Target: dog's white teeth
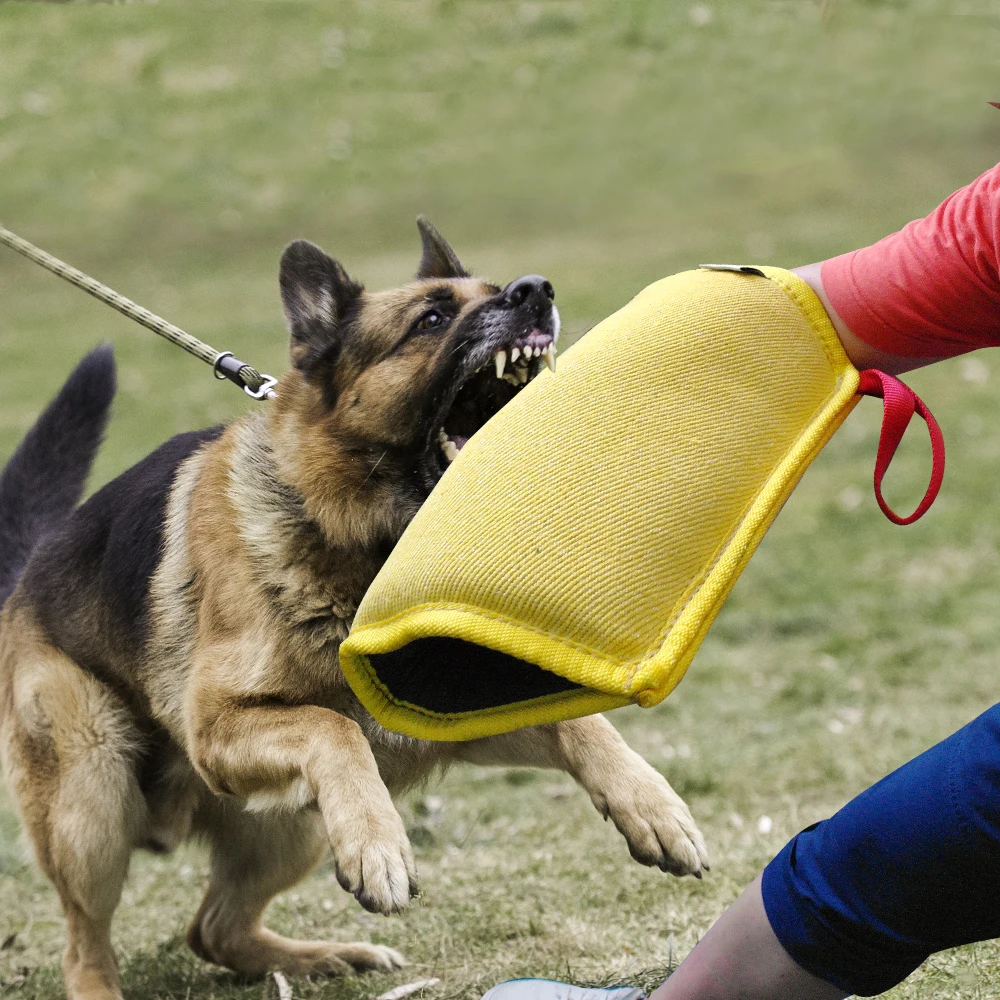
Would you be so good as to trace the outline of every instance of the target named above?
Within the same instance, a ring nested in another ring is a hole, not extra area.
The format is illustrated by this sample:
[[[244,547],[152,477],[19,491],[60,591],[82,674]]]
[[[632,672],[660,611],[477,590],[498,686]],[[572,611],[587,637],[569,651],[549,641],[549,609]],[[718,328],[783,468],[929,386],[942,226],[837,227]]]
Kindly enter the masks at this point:
[[[515,346],[511,352],[510,360],[512,365],[517,362],[521,354],[521,350]]]
[[[530,375],[527,366],[519,366],[516,370],[517,377],[520,385],[524,385],[529,381]]]
[[[550,344],[544,352],[545,362],[548,368],[554,373],[556,369],[556,352],[554,344]]]
[[[443,453],[450,463],[458,454],[458,449],[454,442],[450,439],[443,428],[439,432],[438,438],[441,449]]]
[[[507,355],[505,350],[498,350],[495,355],[494,360],[495,360],[496,376],[499,380],[503,376],[507,361]]]
[[[517,387],[521,384],[516,374],[514,372],[517,370],[513,370],[503,375],[502,380],[513,386]]]

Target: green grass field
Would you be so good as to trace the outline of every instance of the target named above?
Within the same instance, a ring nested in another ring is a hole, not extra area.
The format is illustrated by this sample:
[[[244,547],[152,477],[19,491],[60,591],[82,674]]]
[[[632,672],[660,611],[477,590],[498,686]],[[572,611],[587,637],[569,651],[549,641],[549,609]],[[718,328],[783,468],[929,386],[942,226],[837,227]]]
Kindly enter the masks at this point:
[[[301,235],[320,243],[373,288],[405,281],[418,260],[414,215],[427,212],[473,269],[502,281],[533,270],[550,277],[571,339],[656,277],[709,260],[799,265],[879,239],[1000,159],[998,50],[1000,15],[989,0],[827,0],[762,0],[661,3],[654,0],[388,0],[64,5],[0,2],[0,221],[217,346],[273,372],[285,364],[276,270],[283,243]],[[415,965],[394,975],[293,983],[296,997],[370,998],[399,983],[440,976],[430,999],[474,998],[500,978],[533,974],[654,984],[793,833],[995,702],[1000,638],[1000,430],[995,417],[1000,365],[987,353],[909,377],[941,421],[949,446],[949,471],[939,503],[919,525],[896,529],[881,517],[870,491],[879,407],[865,401],[815,463],[744,575],[681,687],[657,710],[620,710],[613,721],[689,801],[714,854],[709,878],[681,881],[640,868],[569,780],[549,773],[460,770],[401,804],[418,853],[423,893],[405,916],[385,920],[362,912],[325,867],[272,905],[271,925],[289,934],[383,941],[405,952]],[[122,369],[120,397],[94,483],[104,482],[174,432],[237,416],[251,405],[197,362],[14,255],[0,250],[0,455],[7,455],[78,357],[98,340],[113,339]],[[137,855],[114,930],[131,998],[276,997],[275,984],[243,984],[187,953],[182,934],[204,884],[205,858],[194,845],[167,859]],[[53,890],[23,859],[10,802],[0,793],[0,995],[45,1000],[62,995],[58,964],[64,927]],[[1000,997],[1000,947],[984,944],[935,956],[891,998]],[[902,509],[916,502],[928,470],[926,439],[915,433],[891,471],[888,495]]]

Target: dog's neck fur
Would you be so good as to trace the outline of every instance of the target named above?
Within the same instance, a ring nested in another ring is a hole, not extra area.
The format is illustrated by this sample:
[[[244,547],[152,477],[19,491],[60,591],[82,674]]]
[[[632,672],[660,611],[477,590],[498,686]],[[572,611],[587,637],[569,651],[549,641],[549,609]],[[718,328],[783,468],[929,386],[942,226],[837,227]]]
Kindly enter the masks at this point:
[[[359,603],[413,513],[392,502],[378,502],[378,493],[387,492],[382,478],[372,475],[370,465],[331,447],[325,455],[313,447],[304,454],[301,442],[316,437],[295,426],[297,416],[269,407],[248,416],[233,427],[229,497],[235,511],[238,534],[245,547],[256,578],[291,625],[328,623],[317,631],[317,640],[344,639]],[[319,478],[325,487],[320,493],[313,484]],[[310,490],[297,485],[307,479]]]
[[[286,374],[278,385],[278,399],[269,407],[267,424],[279,479],[293,487],[303,498],[305,513],[319,526],[329,547],[354,551],[361,548],[380,553],[383,561],[425,499],[408,480],[413,479],[396,467],[400,461],[394,450],[374,446],[349,449],[337,424],[337,414],[323,398],[321,391],[294,370]]]

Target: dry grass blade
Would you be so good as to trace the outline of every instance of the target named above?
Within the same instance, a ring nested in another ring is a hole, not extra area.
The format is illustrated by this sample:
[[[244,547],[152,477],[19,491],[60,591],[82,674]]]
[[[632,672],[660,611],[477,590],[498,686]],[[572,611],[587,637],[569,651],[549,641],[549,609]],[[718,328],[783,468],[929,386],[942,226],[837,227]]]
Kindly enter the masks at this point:
[[[398,986],[378,996],[375,1000],[401,1000],[405,997],[435,985],[440,982],[440,978],[430,978]]]
[[[271,973],[278,990],[279,1000],[292,1000],[293,996],[292,990],[286,978],[282,973],[276,971]]]

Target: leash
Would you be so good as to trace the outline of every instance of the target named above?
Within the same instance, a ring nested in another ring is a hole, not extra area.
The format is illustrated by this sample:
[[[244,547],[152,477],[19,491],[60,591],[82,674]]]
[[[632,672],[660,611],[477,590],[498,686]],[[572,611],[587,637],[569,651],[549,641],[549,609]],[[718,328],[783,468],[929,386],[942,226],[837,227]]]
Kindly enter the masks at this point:
[[[0,225],[0,242],[172,343],[212,366],[216,379],[232,381],[252,398],[257,400],[277,398],[273,388],[277,380],[272,376],[258,372],[255,368],[236,358],[228,351],[218,351],[181,329],[66,263],[49,254]]]

